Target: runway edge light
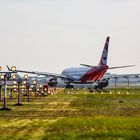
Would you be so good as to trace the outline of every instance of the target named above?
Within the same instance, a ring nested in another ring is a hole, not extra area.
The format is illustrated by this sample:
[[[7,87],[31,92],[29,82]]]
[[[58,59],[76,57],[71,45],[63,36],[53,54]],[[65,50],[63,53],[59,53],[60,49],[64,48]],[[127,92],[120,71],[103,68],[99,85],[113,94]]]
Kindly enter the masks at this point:
[[[24,76],[25,79],[28,79],[28,75],[26,73]]]
[[[12,71],[16,71],[16,66],[12,66],[11,69]]]
[[[0,71],[2,71],[2,67],[0,65]]]

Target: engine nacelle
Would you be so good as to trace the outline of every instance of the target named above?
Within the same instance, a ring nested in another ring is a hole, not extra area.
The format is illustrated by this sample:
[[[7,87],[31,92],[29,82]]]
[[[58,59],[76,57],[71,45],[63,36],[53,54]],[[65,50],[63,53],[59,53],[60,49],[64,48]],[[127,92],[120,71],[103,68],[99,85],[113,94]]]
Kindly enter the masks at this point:
[[[58,78],[53,78],[49,80],[48,85],[52,87],[56,86],[58,82],[57,79]]]
[[[95,88],[102,89],[105,87],[107,87],[109,83],[108,80],[110,79],[106,79],[102,80],[97,83],[99,84],[95,86]]]

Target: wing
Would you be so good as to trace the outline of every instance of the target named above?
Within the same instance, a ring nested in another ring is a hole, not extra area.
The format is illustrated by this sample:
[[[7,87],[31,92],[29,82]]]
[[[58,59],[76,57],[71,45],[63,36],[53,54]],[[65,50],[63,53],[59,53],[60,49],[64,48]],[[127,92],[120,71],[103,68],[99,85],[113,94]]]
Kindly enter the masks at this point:
[[[64,79],[69,79],[69,78],[63,75],[59,74],[52,73],[46,72],[30,71],[22,70],[17,70],[17,69],[13,71],[11,68],[8,67],[10,66],[6,66],[10,72],[11,71],[17,73],[17,72],[24,73],[35,74],[40,76],[41,75],[49,77],[55,77],[56,79],[56,77]]]

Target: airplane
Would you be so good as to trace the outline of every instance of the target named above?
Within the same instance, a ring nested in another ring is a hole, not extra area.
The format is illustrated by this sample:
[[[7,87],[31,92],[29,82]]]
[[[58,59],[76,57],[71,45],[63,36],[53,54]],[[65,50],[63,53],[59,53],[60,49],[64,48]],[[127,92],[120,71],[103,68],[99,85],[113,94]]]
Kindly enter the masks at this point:
[[[98,65],[94,66],[85,64],[81,64],[80,63],[81,67],[77,67],[67,68],[63,70],[61,74],[50,73],[46,72],[29,71],[19,70],[13,69],[15,70],[13,70],[7,66],[7,67],[9,71],[25,73],[41,75],[43,75],[51,78],[50,79],[48,82],[48,85],[52,87],[57,85],[58,81],[58,78],[60,78],[64,80],[66,84],[66,88],[73,88],[73,85],[70,84],[91,84],[95,82],[97,82],[97,84],[96,88],[102,88],[107,86],[109,78],[103,78],[106,73],[108,69],[113,69],[120,68],[131,67],[135,65],[120,66],[118,67],[110,67],[107,65],[108,51],[110,37],[108,36],[106,39],[102,54]]]

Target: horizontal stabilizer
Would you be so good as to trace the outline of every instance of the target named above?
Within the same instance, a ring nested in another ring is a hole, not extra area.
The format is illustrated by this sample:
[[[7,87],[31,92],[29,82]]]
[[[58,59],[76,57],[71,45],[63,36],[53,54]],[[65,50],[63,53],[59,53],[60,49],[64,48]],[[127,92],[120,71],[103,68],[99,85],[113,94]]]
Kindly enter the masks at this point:
[[[107,68],[109,69],[114,69],[121,68],[132,67],[136,65],[126,65],[128,66],[124,66],[112,67]]]
[[[93,68],[94,66],[89,65],[85,64],[79,64],[86,67],[88,67]]]

